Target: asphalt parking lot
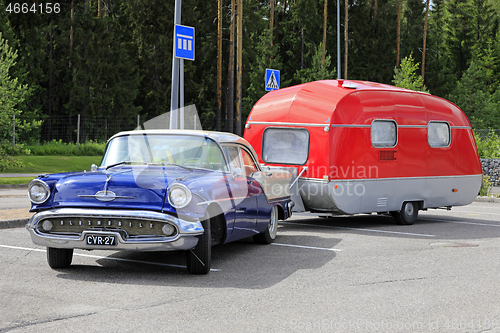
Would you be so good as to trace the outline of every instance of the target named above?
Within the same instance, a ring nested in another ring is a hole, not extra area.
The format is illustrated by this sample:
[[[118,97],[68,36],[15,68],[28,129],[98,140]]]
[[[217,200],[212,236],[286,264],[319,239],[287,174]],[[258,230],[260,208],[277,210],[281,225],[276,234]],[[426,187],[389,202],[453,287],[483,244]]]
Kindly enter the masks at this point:
[[[207,276],[193,276],[186,273],[183,253],[88,252],[76,250],[72,267],[64,270],[52,270],[47,266],[45,249],[32,244],[27,231],[22,228],[0,229],[0,332],[98,332],[142,332],[163,331],[196,332],[494,332],[500,331],[500,263],[500,203],[475,202],[468,206],[454,208],[450,211],[440,210],[421,212],[419,220],[412,226],[395,225],[391,217],[371,215],[331,218],[298,215],[280,224],[278,238],[273,245],[259,245],[250,240],[214,247],[212,270]]]

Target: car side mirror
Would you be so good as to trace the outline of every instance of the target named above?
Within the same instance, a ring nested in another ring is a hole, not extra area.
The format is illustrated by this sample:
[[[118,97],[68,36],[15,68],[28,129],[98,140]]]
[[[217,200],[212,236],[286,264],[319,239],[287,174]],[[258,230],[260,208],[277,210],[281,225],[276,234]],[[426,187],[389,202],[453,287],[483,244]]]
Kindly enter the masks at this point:
[[[233,178],[235,178],[239,176],[240,176],[240,177],[245,175],[244,171],[242,170],[243,169],[238,167],[234,169],[232,174]]]

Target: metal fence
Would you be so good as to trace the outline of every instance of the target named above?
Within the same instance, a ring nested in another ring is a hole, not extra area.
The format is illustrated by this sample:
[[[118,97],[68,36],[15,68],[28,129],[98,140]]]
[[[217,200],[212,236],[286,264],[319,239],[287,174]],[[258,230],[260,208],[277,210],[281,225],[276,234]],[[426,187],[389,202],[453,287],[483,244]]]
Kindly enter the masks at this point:
[[[475,129],[474,131],[476,135],[483,139],[487,138],[490,134],[491,133],[492,133],[497,136],[500,137],[500,129]]]
[[[15,126],[14,121],[11,130],[11,135],[13,146],[17,143],[34,144],[60,140],[66,143],[73,143],[77,144],[91,141],[98,142],[104,142],[113,135],[121,131],[126,131],[138,129],[169,129],[169,118],[164,115],[150,119],[145,118],[138,115],[130,117],[90,117],[82,115],[69,116],[54,116],[45,118],[41,127],[34,131],[28,132],[24,132]],[[195,129],[214,130],[216,125],[215,119],[206,119],[201,121],[195,116],[186,119],[186,129]]]
[[[138,115],[130,117],[90,117],[82,115],[54,116],[45,118],[41,127],[35,132],[28,133],[20,131],[13,125],[11,129],[12,144],[21,143],[33,144],[40,143],[49,142],[53,140],[62,141],[68,143],[83,143],[91,141],[98,142],[104,142],[117,132],[138,129],[168,129],[170,121],[170,111],[160,116],[147,118]],[[199,119],[196,109],[192,110],[186,109],[185,116],[185,129],[191,129],[216,130],[216,117],[203,119]],[[489,133],[493,133],[500,137],[500,129],[475,129],[475,134],[483,139],[487,137]]]

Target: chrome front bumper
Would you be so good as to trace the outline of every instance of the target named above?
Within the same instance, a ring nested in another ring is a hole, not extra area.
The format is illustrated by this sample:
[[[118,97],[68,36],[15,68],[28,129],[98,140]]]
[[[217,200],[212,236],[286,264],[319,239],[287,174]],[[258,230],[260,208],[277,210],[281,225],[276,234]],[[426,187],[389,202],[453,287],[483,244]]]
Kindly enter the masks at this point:
[[[30,233],[33,243],[41,246],[57,248],[85,249],[90,250],[128,250],[151,251],[163,251],[186,250],[193,248],[198,242],[198,236],[203,234],[204,230],[200,221],[190,222],[165,214],[151,211],[127,210],[60,208],[36,213],[25,227]],[[174,235],[170,236],[145,235],[145,236],[128,237],[126,232],[118,228],[108,227],[104,224],[87,229],[77,234],[50,233],[41,231],[37,223],[47,219],[57,221],[63,219],[83,220],[87,219],[100,220],[112,219],[116,220],[123,219],[131,219],[145,223],[152,223],[156,222],[167,223],[175,227],[176,231]],[[86,234],[100,235],[111,235],[116,236],[117,241],[115,246],[99,245],[86,245]]]

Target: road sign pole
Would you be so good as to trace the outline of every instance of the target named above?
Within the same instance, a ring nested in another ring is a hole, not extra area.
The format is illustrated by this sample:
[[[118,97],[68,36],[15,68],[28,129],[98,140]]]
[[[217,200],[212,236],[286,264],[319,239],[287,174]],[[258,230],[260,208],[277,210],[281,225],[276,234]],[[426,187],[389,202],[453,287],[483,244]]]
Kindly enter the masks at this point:
[[[180,77],[180,83],[179,81],[180,87],[180,103],[179,107],[180,115],[180,120],[179,129],[184,129],[184,59],[179,59]]]
[[[177,112],[178,108],[179,92],[179,71],[180,73],[179,64],[179,59],[175,57],[176,43],[175,28],[174,30],[172,56],[172,74],[171,97],[171,105],[170,112],[171,110],[170,119],[170,129],[177,129],[177,119],[178,115]],[[174,28],[176,24],[180,24],[181,20],[181,0],[175,0],[174,26]]]

